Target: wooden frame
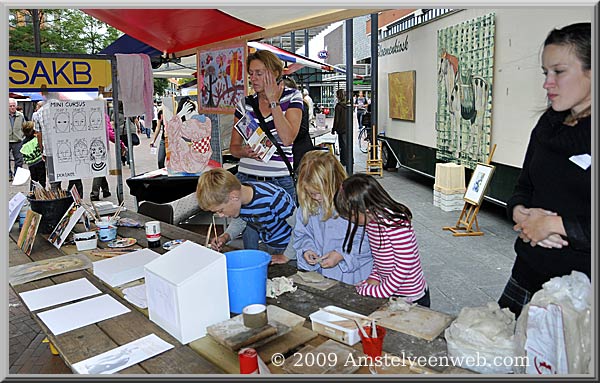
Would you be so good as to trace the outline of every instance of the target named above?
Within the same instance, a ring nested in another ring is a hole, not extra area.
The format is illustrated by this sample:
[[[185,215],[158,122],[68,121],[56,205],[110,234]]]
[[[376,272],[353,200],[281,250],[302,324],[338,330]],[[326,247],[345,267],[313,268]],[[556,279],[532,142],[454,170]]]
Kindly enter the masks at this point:
[[[389,117],[393,119],[397,119],[415,122],[416,84],[416,71],[408,71],[389,73],[388,75],[389,101]]]
[[[474,205],[478,206],[481,204],[482,200],[495,168],[493,165],[478,163],[475,168],[472,175],[467,188],[464,196],[464,200]]]

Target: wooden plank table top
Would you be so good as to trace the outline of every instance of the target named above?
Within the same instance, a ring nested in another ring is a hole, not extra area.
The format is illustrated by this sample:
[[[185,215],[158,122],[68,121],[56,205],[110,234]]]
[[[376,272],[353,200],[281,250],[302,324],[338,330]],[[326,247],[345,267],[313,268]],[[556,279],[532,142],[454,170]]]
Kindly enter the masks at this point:
[[[161,338],[175,346],[175,348],[141,363],[121,371],[120,373],[161,374],[202,374],[235,373],[237,366],[235,355],[227,354],[210,357],[211,352],[223,351],[204,338],[183,346],[168,333],[148,319],[148,311],[130,304],[123,299],[122,288],[140,283],[136,281],[117,288],[110,288],[93,275],[91,270],[68,273],[15,286],[14,291],[21,292],[85,277],[103,292],[109,294],[132,310],[128,313],[54,337],[49,330],[36,316],[32,314],[69,367],[73,364],[154,332]],[[368,315],[385,304],[388,300],[357,295],[353,285],[340,283],[326,290],[321,290],[300,284],[294,293],[285,293],[276,298],[267,298],[267,304],[271,304],[308,319],[304,325],[307,330],[311,329],[310,314],[326,306],[333,305],[362,314]],[[428,357],[441,357],[447,355],[446,343],[442,336],[429,341],[388,329],[383,348],[389,354],[414,358],[421,356]],[[10,266],[78,252],[73,244],[66,244],[59,250],[47,241],[47,235],[37,235],[31,257],[27,257],[15,244],[19,229],[13,229],[10,233]],[[135,238],[138,242],[132,249],[146,247],[144,223],[154,219],[131,211],[123,211],[120,216],[134,219],[141,224],[140,228],[118,227],[118,236]],[[161,244],[173,239],[187,239],[204,246],[205,236],[161,221]],[[316,347],[328,339],[320,335],[316,338],[303,333],[302,337],[287,339],[285,356],[290,357],[308,344]],[[268,266],[268,278],[284,276],[289,277],[297,272],[297,268],[288,264]],[[432,366],[417,370],[413,369],[410,373],[444,372],[448,367]],[[261,358],[267,362],[271,360],[268,354],[270,349],[267,344],[261,352]],[[267,363],[273,373],[286,373],[282,369]],[[104,258],[90,255],[90,251],[83,251],[93,262]],[[160,247],[151,249],[161,254],[167,251]],[[361,368],[356,373],[370,373],[368,368]],[[107,248],[106,243],[98,241],[98,248]],[[313,339],[304,344],[293,339]],[[74,231],[84,231],[79,223]],[[363,349],[359,342],[354,348]],[[235,249],[224,247],[223,252]],[[291,335],[296,336],[297,331]]]
[[[127,313],[59,335],[54,335],[40,319],[32,312],[32,316],[44,331],[67,365],[72,368],[73,364],[153,333],[175,347],[148,360],[119,371],[123,374],[222,374],[222,370],[204,358],[187,345],[183,345],[168,333],[149,319],[133,305],[121,298],[117,292],[101,282],[89,269],[62,274],[11,287],[18,293],[82,278],[86,278],[103,293],[110,295],[131,310]],[[65,245],[59,250],[47,241],[47,235],[37,235],[31,256],[25,255],[16,245],[19,231],[14,229],[10,233],[11,240],[9,246],[9,265],[13,266],[35,261],[62,256],[73,252],[74,245]],[[131,233],[136,229],[128,228]],[[57,307],[72,303],[68,302]]]

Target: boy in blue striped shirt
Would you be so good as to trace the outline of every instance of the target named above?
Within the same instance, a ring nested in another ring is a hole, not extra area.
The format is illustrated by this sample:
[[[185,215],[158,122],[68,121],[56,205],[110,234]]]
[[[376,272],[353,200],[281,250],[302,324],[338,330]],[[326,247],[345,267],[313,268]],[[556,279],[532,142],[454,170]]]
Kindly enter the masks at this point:
[[[293,215],[295,208],[294,200],[282,187],[266,182],[253,182],[249,181],[242,184],[233,174],[222,168],[217,168],[203,173],[199,178],[196,194],[199,205],[202,210],[213,212],[216,216],[233,218],[239,217],[258,232],[260,240],[265,244],[270,254],[283,254],[291,238],[292,228],[286,220]],[[236,229],[229,226],[223,234],[212,240],[211,247],[218,251],[226,243],[237,236]]]

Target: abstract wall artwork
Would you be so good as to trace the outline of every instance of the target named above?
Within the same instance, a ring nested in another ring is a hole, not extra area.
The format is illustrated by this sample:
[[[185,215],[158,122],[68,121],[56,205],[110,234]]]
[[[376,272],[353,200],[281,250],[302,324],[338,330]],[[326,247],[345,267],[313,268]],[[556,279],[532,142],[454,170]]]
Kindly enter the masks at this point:
[[[108,175],[108,147],[105,120],[105,102],[101,100],[85,101],[75,101],[49,100],[42,110],[43,128],[43,138],[49,181],[53,182],[65,180],[90,178]]]
[[[495,15],[491,13],[438,31],[437,57],[438,61],[438,101],[436,127],[437,133],[437,158],[446,162],[461,163],[472,170],[478,162],[486,162],[490,149],[492,96],[495,26]]]
[[[389,104],[389,118],[396,119],[411,121],[415,122],[415,89],[416,71],[404,71],[402,72],[396,72],[388,74]]]
[[[245,71],[246,47],[244,43],[243,45],[214,50],[198,52],[198,85],[200,102],[199,109],[204,112],[223,113],[234,113],[236,104],[245,94]]]

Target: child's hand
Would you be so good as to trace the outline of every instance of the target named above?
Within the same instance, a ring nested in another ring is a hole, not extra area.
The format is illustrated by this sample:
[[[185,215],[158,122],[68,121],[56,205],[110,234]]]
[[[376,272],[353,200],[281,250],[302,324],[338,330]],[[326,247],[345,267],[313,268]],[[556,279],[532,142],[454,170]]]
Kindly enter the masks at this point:
[[[380,285],[380,281],[372,279],[367,279],[366,282],[368,284],[378,286]]]
[[[220,251],[222,246],[226,244],[230,240],[230,236],[228,233],[224,233],[219,236],[215,238],[212,239],[210,243],[211,247],[211,249],[218,251]]]
[[[326,268],[331,268],[336,266],[339,262],[343,260],[343,258],[341,254],[336,251],[331,251],[323,256],[320,260],[319,264],[320,262],[321,267]]]
[[[272,255],[271,265],[272,264],[284,264],[288,262],[290,260],[285,255],[281,254],[274,254],[276,255]]]
[[[314,265],[318,263],[320,259],[320,258],[315,252],[311,250],[308,250],[304,252],[303,256],[309,265]]]

